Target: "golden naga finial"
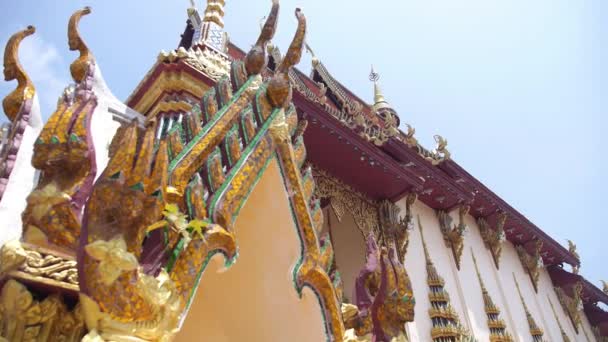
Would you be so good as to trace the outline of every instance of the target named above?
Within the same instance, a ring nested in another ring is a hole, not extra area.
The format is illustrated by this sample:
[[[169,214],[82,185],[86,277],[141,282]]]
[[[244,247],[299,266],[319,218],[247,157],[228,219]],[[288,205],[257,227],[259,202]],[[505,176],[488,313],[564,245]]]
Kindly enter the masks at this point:
[[[35,26],[29,26],[24,30],[20,31],[11,36],[5,48],[4,61],[4,76],[6,81],[17,80],[18,84],[17,88],[3,99],[3,108],[5,113],[11,122],[15,120],[25,100],[33,97],[35,89],[30,79],[23,69],[19,61],[18,54],[19,45],[24,38],[35,33]]]
[[[268,84],[267,93],[271,105],[275,107],[281,107],[286,108],[291,99],[292,91],[288,74],[289,70],[294,66],[299,63],[302,55],[302,51],[305,43],[306,29],[306,18],[300,9],[296,7],[295,14],[298,21],[298,27],[293,39],[283,59],[277,69],[274,76]]]
[[[266,21],[261,30],[261,32],[255,44],[245,57],[245,65],[248,76],[260,74],[267,64],[268,58],[266,54],[266,47],[268,43],[274,36],[277,27],[279,10],[279,0],[272,0],[273,5],[270,12],[266,19]]]
[[[603,292],[608,295],[608,282],[602,280],[601,283],[602,281],[603,288]]]
[[[71,75],[75,82],[80,83],[84,78],[87,72],[89,63],[93,58],[92,54],[81,37],[78,29],[78,25],[81,18],[83,16],[91,13],[91,8],[87,6],[82,9],[76,11],[70,18],[68,26],[68,38],[69,50],[74,51],[79,50],[80,55],[70,66]]]

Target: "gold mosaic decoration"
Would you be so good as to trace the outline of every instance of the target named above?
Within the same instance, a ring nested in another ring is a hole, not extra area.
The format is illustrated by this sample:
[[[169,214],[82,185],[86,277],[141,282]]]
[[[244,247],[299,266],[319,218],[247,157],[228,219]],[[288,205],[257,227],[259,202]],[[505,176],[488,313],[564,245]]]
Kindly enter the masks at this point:
[[[568,244],[569,253],[572,254],[579,263],[578,265],[573,265],[572,267],[574,275],[579,273],[580,265],[580,257],[577,251],[577,246],[571,240],[567,240]]]
[[[528,274],[533,284],[535,290],[538,294],[538,284],[541,270],[544,266],[542,257],[541,252],[543,245],[543,241],[539,239],[535,241],[534,251],[533,255],[528,253],[523,245],[516,246],[516,250],[520,260],[524,269]]]
[[[28,26],[26,29],[13,34],[7,43],[4,54],[4,77],[6,81],[17,80],[17,88],[4,98],[2,103],[4,112],[11,122],[16,122],[23,105],[26,100],[33,98],[35,91],[34,86],[30,79],[21,66],[18,56],[18,51],[22,40],[26,37],[32,35],[35,31],[35,26]]]
[[[23,284],[10,278],[3,286],[0,293],[0,335],[7,341],[58,341],[75,342],[80,341],[85,332],[85,325],[82,316],[79,304],[73,309],[69,309],[61,296],[54,294],[39,301]]]
[[[562,288],[558,287],[554,288],[560,304],[570,319],[577,334],[579,333],[579,328],[582,324],[582,320],[580,312],[580,308],[582,307],[582,301],[581,294],[582,296],[583,287],[581,282],[577,282],[572,288],[573,297],[568,296]]]
[[[94,62],[92,55],[79,35],[77,25],[82,16],[91,12],[89,7],[77,11],[71,16],[68,28],[70,50],[80,50],[80,56],[71,66],[73,77],[77,83],[74,90],[67,92],[61,97],[56,110],[50,117],[44,126],[34,146],[32,165],[42,173],[36,187],[27,198],[27,206],[22,216],[24,235],[26,243],[30,236],[37,236],[37,240],[44,240],[51,246],[70,252],[75,251],[80,233],[80,221],[81,211],[88,196],[96,174],[95,151],[91,138],[90,123],[94,111],[97,105],[97,99],[91,92]]]
[[[425,241],[423,229],[419,215],[417,219],[425,257],[427,276],[427,283],[429,287],[429,296],[430,304],[429,315],[433,325],[431,329],[431,337],[434,342],[457,342],[466,341],[471,338],[469,331],[462,325],[456,310],[451,306],[449,293],[444,289],[445,281],[438,273],[431,258]]]
[[[37,283],[77,292],[79,288],[76,267],[77,263],[74,257],[50,250],[35,245],[13,241],[4,245],[0,251],[0,275],[7,275],[12,278],[24,281],[32,281]]]
[[[87,237],[83,259],[84,267],[81,301],[89,330],[88,340],[122,340],[143,341],[168,339],[176,333],[177,325],[195,293],[199,277],[213,253],[222,252],[229,266],[236,257],[236,241],[232,228],[241,207],[270,159],[276,154],[290,198],[303,247],[301,259],[294,271],[295,288],[300,292],[304,286],[312,287],[319,298],[329,339],[342,338],[343,330],[334,280],[329,274],[333,252],[326,240],[321,247],[315,233],[322,221],[319,207],[312,201],[311,178],[303,178],[302,164],[306,154],[300,137],[296,136],[297,115],[291,101],[291,90],[288,78],[288,70],[299,61],[306,27],[304,16],[297,10],[298,30],[289,50],[275,74],[267,83],[262,83],[259,74],[265,66],[265,46],[274,33],[278,14],[278,2],[274,4],[260,37],[244,62],[234,62],[231,67],[231,78],[223,77],[203,98],[201,105],[157,142],[155,120],[149,120],[143,132],[134,122],[116,136],[111,160],[95,186],[87,207],[85,233]],[[140,264],[146,258],[159,258],[150,255],[145,238],[162,232],[166,235],[163,249],[153,249],[168,252],[169,260],[144,267]],[[250,125],[253,119],[259,124]]]
[[[543,337],[544,333],[542,329],[536,324],[536,322],[530,312],[523,297],[518,283],[514,272],[513,277],[517,290],[519,297],[525,312],[529,327],[532,338],[534,342],[542,342],[544,341]]]
[[[507,217],[506,212],[500,212],[498,215],[497,222],[495,227],[491,227],[485,218],[481,217],[477,219],[477,221],[481,235],[485,245],[490,251],[493,257],[494,262],[497,269],[499,269],[499,267],[503,244],[506,239],[504,227]]]
[[[436,214],[439,221],[440,228],[444,238],[444,241],[451,250],[458,270],[460,270],[461,258],[464,247],[464,234],[467,227],[464,221],[464,217],[468,214],[470,206],[466,205],[461,205],[459,208],[459,220],[458,225],[452,226],[452,219],[448,212],[440,210],[436,211]]]
[[[486,315],[487,315],[487,324],[490,331],[490,342],[514,342],[513,338],[507,330],[505,321],[500,318],[500,310],[494,303],[481,277],[473,250],[471,248],[471,253],[481,290],[484,302]]]
[[[547,298],[550,305],[555,319],[558,325],[563,342],[570,342],[570,339],[564,330],[558,317],[553,304],[549,297],[549,295],[547,295]]]
[[[328,198],[332,209],[339,221],[342,220],[344,213],[348,212],[353,218],[358,228],[364,236],[375,230],[379,222],[378,211],[379,204],[371,199],[342,182],[323,170],[313,167],[313,173],[316,184],[315,195],[318,198]]]

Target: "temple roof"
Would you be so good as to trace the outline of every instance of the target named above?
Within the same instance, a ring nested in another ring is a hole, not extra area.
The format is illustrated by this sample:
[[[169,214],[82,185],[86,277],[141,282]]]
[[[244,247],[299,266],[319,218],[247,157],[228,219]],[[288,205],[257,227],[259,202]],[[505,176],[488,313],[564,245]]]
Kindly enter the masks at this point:
[[[462,204],[471,205],[470,214],[476,218],[484,217],[490,224],[496,221],[501,211],[508,215],[504,227],[507,239],[515,245],[530,245],[531,241],[539,239],[543,241],[541,253],[545,265],[559,265],[565,262],[577,268],[580,264],[578,258],[478,180],[452,159],[446,147],[448,141],[436,135],[437,148],[430,150],[420,145],[414,137],[415,130],[408,125],[408,133],[395,128],[396,134],[388,134],[386,128],[396,123],[375,113],[372,105],[367,104],[334,77],[320,60],[314,54],[311,77],[294,68],[289,74],[294,90],[294,101],[301,116],[310,122],[305,134],[309,160],[325,169],[351,186],[375,199],[399,200],[411,192],[417,192],[420,200],[433,209],[451,210]],[[243,59],[246,53],[232,43],[228,43],[224,52],[229,59]],[[279,50],[271,50],[269,68],[265,73],[266,78],[272,74],[272,66],[277,65],[281,57]],[[129,100],[135,99],[144,89],[145,79]],[[188,42],[190,31],[187,27],[181,40]]]

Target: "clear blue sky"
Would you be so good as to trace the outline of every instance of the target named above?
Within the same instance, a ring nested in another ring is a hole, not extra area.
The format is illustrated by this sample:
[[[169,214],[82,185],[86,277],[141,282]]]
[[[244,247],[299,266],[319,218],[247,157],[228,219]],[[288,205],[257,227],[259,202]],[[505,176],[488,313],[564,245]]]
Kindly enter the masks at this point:
[[[601,138],[608,128],[608,70],[607,66],[608,9],[604,0],[393,0],[362,1],[328,0],[282,0],[282,13],[275,42],[285,51],[296,25],[292,9],[301,6],[309,21],[308,43],[337,78],[365,100],[372,101],[372,86],[367,79],[371,62],[381,75],[381,82],[387,98],[399,112],[402,121],[412,124],[417,130],[417,138],[427,146],[433,146],[432,135],[439,133],[448,139],[453,158],[475,176],[563,245],[568,237],[577,243],[582,260],[581,273],[599,286],[599,279],[608,279],[608,241],[604,213],[608,187],[605,178],[608,168]],[[68,66],[77,54],[68,51],[66,34],[67,20],[74,10],[85,5],[93,6],[93,13],[81,21],[81,31],[95,55],[109,86],[119,98],[125,99],[154,62],[159,51],[175,48],[185,23],[188,0],[72,1],[22,1],[3,1],[1,6],[0,41],[5,42],[13,32],[29,24],[37,26],[36,38],[27,40],[22,49],[22,59],[38,88],[45,117],[51,113],[57,98],[70,78]],[[226,29],[236,44],[247,50],[257,37],[260,20],[269,9],[270,0],[227,0]],[[0,95],[6,95],[14,85],[1,82]],[[306,56],[299,67],[307,72],[310,68],[310,57]]]

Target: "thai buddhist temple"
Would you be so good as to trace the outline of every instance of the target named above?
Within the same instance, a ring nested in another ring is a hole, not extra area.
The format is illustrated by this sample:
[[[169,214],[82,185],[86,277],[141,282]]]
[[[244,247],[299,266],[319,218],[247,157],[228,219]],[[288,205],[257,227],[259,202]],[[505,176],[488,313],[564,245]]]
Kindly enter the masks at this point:
[[[208,0],[198,8],[194,3],[184,13],[185,30],[175,33],[175,47],[158,46],[159,56],[149,56],[153,65],[125,102],[116,98],[104,80],[93,48],[79,31],[79,23],[97,14],[89,7],[55,15],[59,23],[64,15],[68,38],[66,49],[73,50],[72,84],[66,84],[53,113],[41,113],[36,86],[19,60],[19,45],[37,32],[28,22],[5,43],[4,80],[16,82],[16,88],[2,100],[6,119],[0,131],[0,341],[129,341],[309,341],[382,342],[417,341],[451,342],[488,341],[608,341],[608,285],[601,289],[578,273],[581,262],[573,242],[565,248],[456,163],[458,151],[449,151],[447,138],[435,136],[436,146],[424,147],[418,142],[413,122],[405,123],[383,93],[378,72],[371,70],[368,104],[335,78],[306,40],[307,20],[302,9],[280,7],[279,0],[254,0],[269,11],[262,26],[249,29],[259,33],[248,50],[231,44],[224,22],[226,0]],[[296,15],[297,25],[290,46],[276,46],[273,42],[279,19]],[[305,53],[312,54],[311,74],[302,73],[297,65]]]

